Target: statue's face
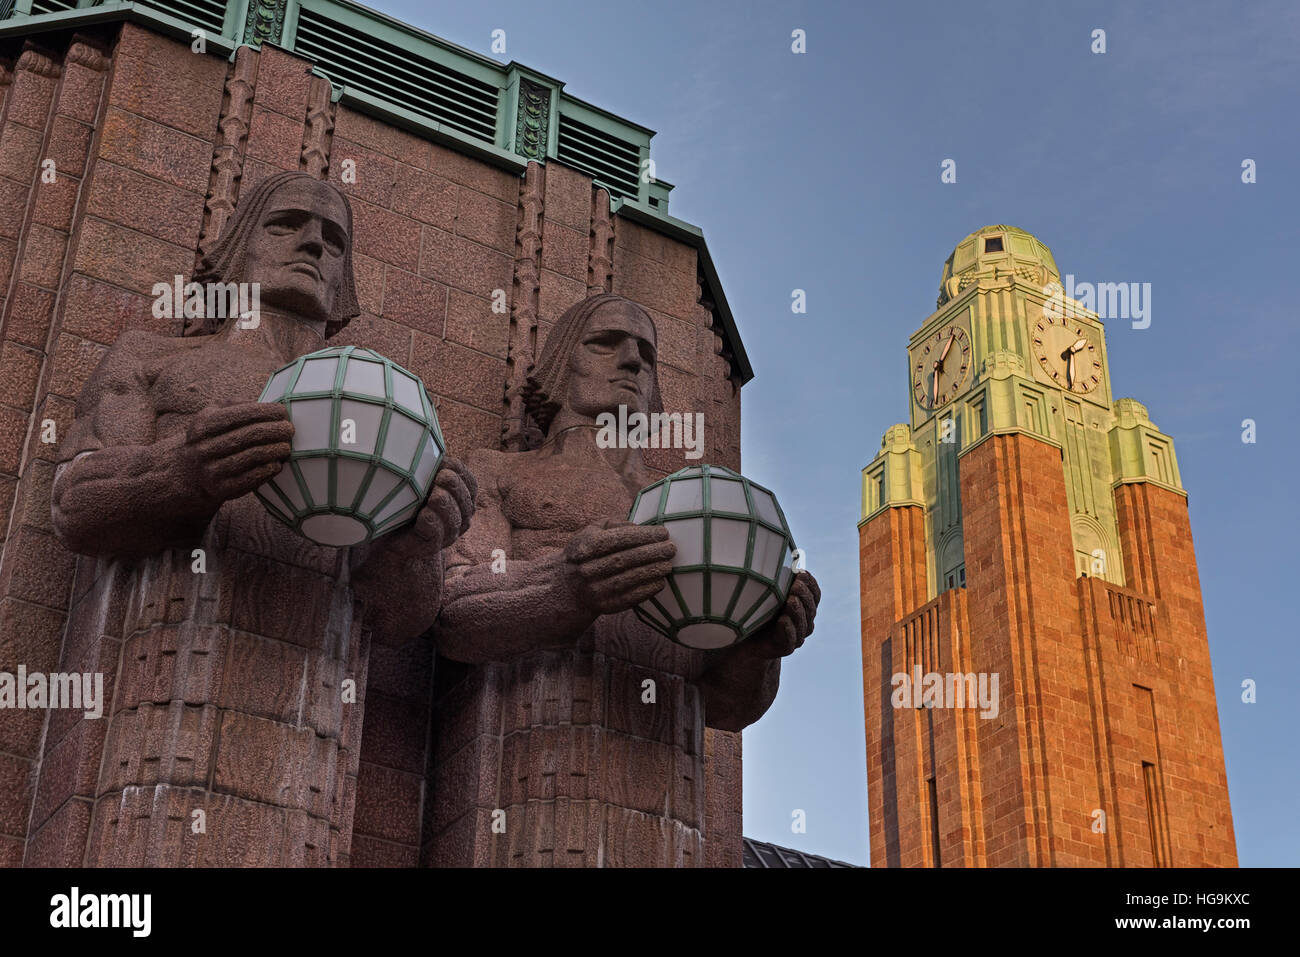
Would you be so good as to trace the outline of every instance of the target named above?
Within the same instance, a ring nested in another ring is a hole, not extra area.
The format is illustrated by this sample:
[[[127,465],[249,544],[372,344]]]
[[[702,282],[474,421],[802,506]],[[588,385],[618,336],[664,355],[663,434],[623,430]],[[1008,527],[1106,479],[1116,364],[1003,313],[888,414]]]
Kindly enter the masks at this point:
[[[620,405],[626,405],[629,411],[647,411],[653,388],[656,362],[656,340],[654,326],[641,311],[626,303],[612,302],[601,306],[588,318],[584,332],[570,358],[566,404],[572,411],[593,418],[603,412],[616,412]]]
[[[303,179],[293,181],[277,189],[270,198],[260,220],[250,236],[245,265],[245,281],[259,284],[259,297],[262,305],[280,308],[319,321],[328,320],[343,276],[347,243],[347,212],[342,200],[334,190],[323,183]]]

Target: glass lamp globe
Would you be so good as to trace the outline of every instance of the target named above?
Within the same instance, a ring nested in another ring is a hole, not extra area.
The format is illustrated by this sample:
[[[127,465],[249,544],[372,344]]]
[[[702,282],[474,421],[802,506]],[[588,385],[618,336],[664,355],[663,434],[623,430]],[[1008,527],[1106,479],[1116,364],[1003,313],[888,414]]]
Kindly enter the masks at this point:
[[[299,358],[273,373],[258,401],[284,403],[295,428],[290,457],[282,470],[255,493],[274,517],[317,544],[340,547],[371,540],[410,522],[426,499],[447,449],[435,412],[420,379],[374,351],[353,346],[327,348]]]
[[[708,464],[684,468],[640,491],[628,519],[640,525],[663,525],[677,549],[666,588],[635,608],[640,619],[675,642],[696,649],[724,648],[747,638],[771,620],[787,601],[793,577],[794,543],[783,513],[771,492],[727,468]]]

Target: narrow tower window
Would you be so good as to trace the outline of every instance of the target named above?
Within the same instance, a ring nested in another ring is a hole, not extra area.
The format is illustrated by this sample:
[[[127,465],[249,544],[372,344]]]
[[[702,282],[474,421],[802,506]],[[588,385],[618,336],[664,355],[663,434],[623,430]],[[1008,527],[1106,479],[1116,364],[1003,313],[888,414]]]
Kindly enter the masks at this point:
[[[938,815],[937,783],[932,775],[927,781],[930,810],[931,834],[933,849],[933,867],[941,867],[940,844],[940,835]]]
[[[1170,866],[1166,840],[1167,836],[1167,825],[1155,764],[1143,761],[1142,765],[1148,820],[1148,825],[1154,867],[1166,867]]]
[[[985,239],[984,253],[1002,252],[1004,250],[1002,236]]]

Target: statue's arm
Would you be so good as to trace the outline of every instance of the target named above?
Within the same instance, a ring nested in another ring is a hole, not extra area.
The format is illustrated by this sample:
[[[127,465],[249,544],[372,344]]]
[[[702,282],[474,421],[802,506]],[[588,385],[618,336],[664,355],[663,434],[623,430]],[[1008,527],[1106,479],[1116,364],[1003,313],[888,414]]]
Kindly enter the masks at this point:
[[[559,550],[536,559],[515,559],[512,554],[511,525],[504,515],[493,463],[471,458],[471,467],[479,481],[479,492],[471,528],[446,552],[447,566],[444,599],[437,619],[436,640],[439,653],[453,660],[472,664],[505,660],[539,647],[571,641],[590,626],[597,613],[579,608],[574,595],[564,587],[563,553]]]
[[[445,560],[444,548],[471,526],[476,492],[476,480],[463,463],[449,457],[441,468],[430,495],[410,526],[385,536],[370,545],[353,548],[351,556],[355,594],[366,604],[365,621],[375,639],[394,646],[424,634],[435,622],[443,600]]]
[[[719,659],[702,677],[700,684],[705,706],[705,724],[714,729],[738,732],[759,720],[774,701],[779,686],[780,660],[763,658],[746,641],[718,653]]]
[[[772,622],[749,639],[718,652],[700,682],[705,705],[705,722],[707,726],[726,731],[740,731],[763,716],[774,701],[779,686],[781,658],[793,653],[813,631],[815,614],[820,598],[820,588],[810,573],[801,570],[796,577],[785,606]]]
[[[74,420],[60,447],[52,494],[53,529],[65,546],[77,553],[126,555],[156,552],[173,544],[198,537],[220,503],[209,502],[191,484],[177,481],[175,466],[184,434],[157,441],[156,415],[150,401],[144,363],[148,344],[140,334],[127,333],[90,377],[77,403]]]
[[[122,336],[88,381],[78,401],[74,421],[61,446],[52,491],[52,518],[56,535],[70,550],[84,554],[140,556],[196,541],[223,502],[248,493],[275,475],[289,455],[293,429],[284,406],[274,403],[246,402],[209,406],[187,417],[185,427],[160,436],[150,388],[150,370],[165,358],[158,353],[170,343],[148,333],[131,332]]]
[[[486,453],[470,459],[470,466],[480,483],[473,525],[448,554],[446,597],[438,619],[437,638],[439,653],[466,664],[505,660],[540,647],[571,644],[601,615],[622,612],[663,589],[675,551],[666,529],[658,526],[636,526],[624,521],[608,521],[580,529],[561,547],[524,560],[513,557],[512,527],[504,512],[498,477],[503,469],[517,468],[513,453]],[[572,489],[565,494],[582,495],[582,489]]]

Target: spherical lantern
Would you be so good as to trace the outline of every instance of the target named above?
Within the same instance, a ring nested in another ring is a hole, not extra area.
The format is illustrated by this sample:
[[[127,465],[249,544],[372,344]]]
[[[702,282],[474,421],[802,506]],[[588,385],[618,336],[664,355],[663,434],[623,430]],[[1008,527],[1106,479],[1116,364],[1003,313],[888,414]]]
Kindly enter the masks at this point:
[[[640,491],[628,519],[640,525],[661,525],[668,529],[677,550],[665,589],[636,607],[638,618],[679,644],[698,649],[720,648],[744,640],[770,621],[785,604],[793,576],[794,543],[783,514],[772,492],[721,466],[702,465],[685,468]]]
[[[295,428],[290,459],[279,473],[255,492],[272,515],[309,539],[323,545],[341,547],[376,538],[411,521],[427,497],[447,447],[421,379],[371,350],[349,346],[327,348],[296,359],[273,374],[258,401],[284,403]]]

